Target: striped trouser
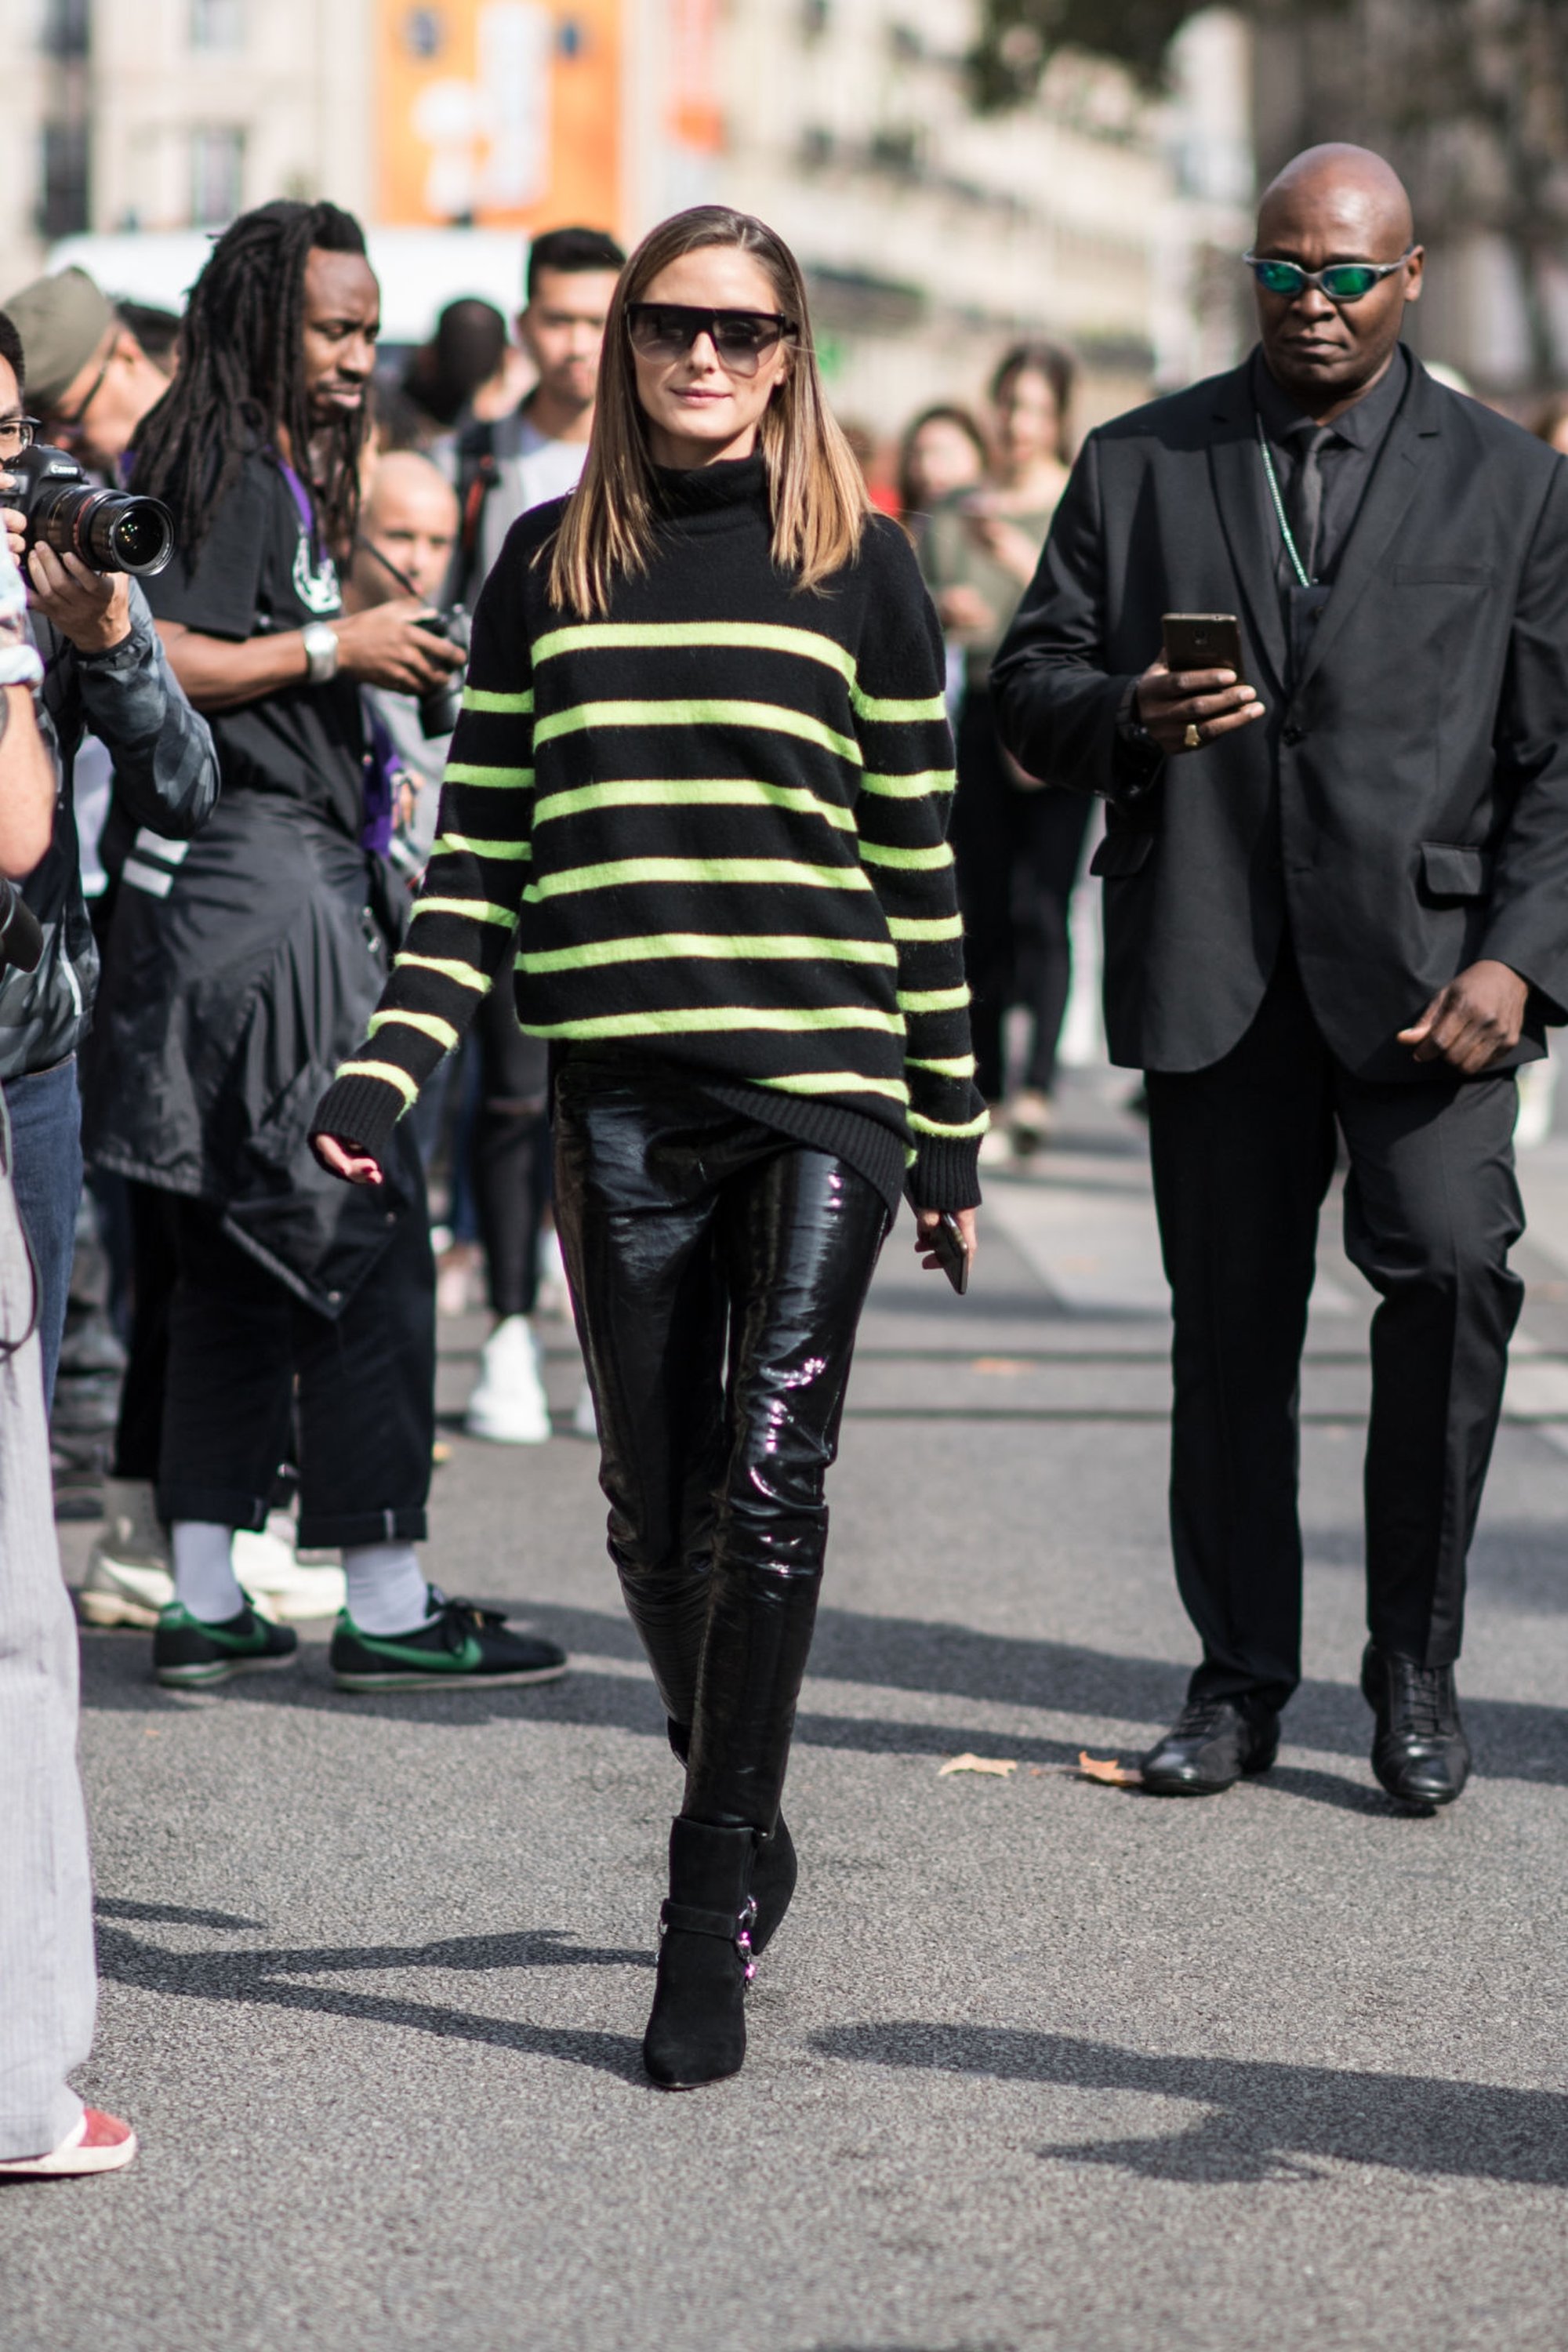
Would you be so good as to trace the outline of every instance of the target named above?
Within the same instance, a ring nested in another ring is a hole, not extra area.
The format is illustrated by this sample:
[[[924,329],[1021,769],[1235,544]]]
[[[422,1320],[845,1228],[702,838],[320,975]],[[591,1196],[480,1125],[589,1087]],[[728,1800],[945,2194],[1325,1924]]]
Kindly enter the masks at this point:
[[[73,1613],[60,1570],[55,1532],[38,1339],[12,1344],[30,1326],[34,1282],[11,1184],[8,1134],[0,1110],[0,2159],[44,2153],[71,2131],[82,2105],[66,2079],[89,2052],[96,2000],[91,1892],[84,1810],[77,1763],[78,1648]]]

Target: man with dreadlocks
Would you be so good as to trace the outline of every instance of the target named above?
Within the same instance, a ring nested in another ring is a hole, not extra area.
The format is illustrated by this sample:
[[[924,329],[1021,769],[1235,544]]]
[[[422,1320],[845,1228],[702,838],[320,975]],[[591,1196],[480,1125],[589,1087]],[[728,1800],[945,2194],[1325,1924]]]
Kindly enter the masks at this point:
[[[380,298],[358,223],[331,205],[278,201],[242,215],[217,242],[191,294],[175,383],[136,436],[133,479],[174,510],[181,553],[151,598],[171,663],[194,704],[210,716],[223,778],[218,814],[192,852],[160,844],[127,860],[111,939],[106,1087],[88,1139],[94,1158],[161,1193],[176,1276],[169,1318],[157,1501],[170,1529],[175,1594],[154,1632],[155,1676],[169,1686],[202,1685],[290,1660],[297,1637],[256,1611],[233,1570],[234,1531],[262,1528],[297,1399],[301,1547],[341,1549],[348,1594],[330,1653],[334,1681],[349,1689],[531,1683],[565,1671],[562,1652],[426,1585],[413,1547],[424,1535],[434,1432],[434,1278],[420,1165],[410,1146],[374,1200],[336,1184],[315,1165],[305,1137],[315,1099],[374,1005],[399,934],[405,894],[386,861],[392,789],[365,730],[361,686],[425,693],[463,658],[418,624],[429,609],[409,597],[344,615],[337,571],[353,548]]]

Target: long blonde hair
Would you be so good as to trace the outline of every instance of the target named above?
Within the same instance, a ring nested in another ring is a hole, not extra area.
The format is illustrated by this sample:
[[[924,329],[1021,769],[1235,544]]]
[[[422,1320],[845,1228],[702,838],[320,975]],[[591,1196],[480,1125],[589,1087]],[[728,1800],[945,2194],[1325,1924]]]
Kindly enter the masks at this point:
[[[805,283],[796,260],[780,237],[758,219],[723,205],[701,205],[686,210],[655,227],[632,254],[615,289],[606,323],[589,455],[550,551],[549,592],[552,603],[589,615],[605,611],[617,577],[646,571],[652,548],[658,492],[647,417],[638,398],[626,312],[661,271],[682,256],[709,247],[731,247],[753,255],[771,280],[778,308],[793,323],[788,343],[794,362],[763,414],[758,437],[770,492],[773,558],[800,590],[812,590],[854,558],[871,510],[862,475],[843,433],[827,407],[811,342]]]

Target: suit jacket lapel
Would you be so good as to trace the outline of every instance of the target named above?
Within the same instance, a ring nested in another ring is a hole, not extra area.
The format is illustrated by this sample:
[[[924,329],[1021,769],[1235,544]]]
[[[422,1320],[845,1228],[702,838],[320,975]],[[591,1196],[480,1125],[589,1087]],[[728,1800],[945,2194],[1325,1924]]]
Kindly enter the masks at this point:
[[[1260,646],[1272,670],[1275,689],[1283,693],[1288,671],[1287,641],[1275,566],[1275,544],[1268,532],[1248,360],[1222,382],[1215,404],[1216,434],[1209,444],[1208,457],[1215,496],[1255,642]]]
[[[1297,687],[1304,686],[1321,665],[1375,574],[1381,560],[1408,511],[1440,431],[1440,411],[1429,377],[1416,362],[1407,396],[1390,427],[1343,554],[1331,594],[1316,625]]]

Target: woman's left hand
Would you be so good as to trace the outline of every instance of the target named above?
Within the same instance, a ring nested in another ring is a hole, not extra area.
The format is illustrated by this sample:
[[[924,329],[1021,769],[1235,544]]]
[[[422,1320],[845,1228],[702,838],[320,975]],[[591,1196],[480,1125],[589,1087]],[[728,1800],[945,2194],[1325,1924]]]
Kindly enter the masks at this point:
[[[358,1184],[378,1186],[384,1181],[383,1172],[376,1160],[352,1143],[324,1133],[311,1139],[312,1148],[319,1161],[330,1172],[347,1181]]]
[[[927,1270],[942,1270],[942,1258],[931,1251],[931,1243],[943,1213],[934,1210],[916,1210],[917,1230],[914,1246],[918,1254],[921,1254],[921,1265]],[[976,1212],[973,1208],[952,1213],[967,1253],[971,1272],[977,1259]]]

